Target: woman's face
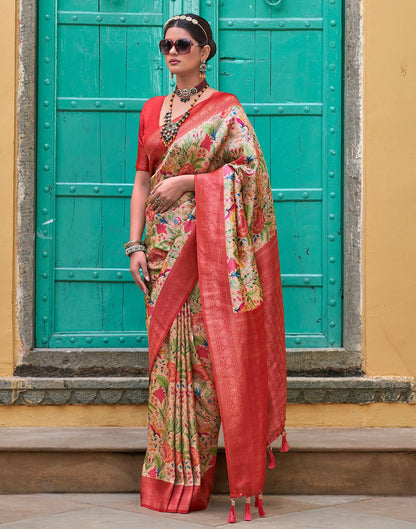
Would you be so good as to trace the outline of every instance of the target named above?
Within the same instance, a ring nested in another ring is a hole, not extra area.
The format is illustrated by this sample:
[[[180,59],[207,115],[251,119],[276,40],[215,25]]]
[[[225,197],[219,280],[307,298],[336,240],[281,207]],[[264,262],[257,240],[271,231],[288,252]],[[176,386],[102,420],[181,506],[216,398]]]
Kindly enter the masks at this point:
[[[168,54],[164,56],[168,68],[173,74],[184,75],[192,73],[198,74],[201,62],[208,57],[210,49],[209,45],[207,45],[202,48],[196,45],[193,45],[189,54],[178,54],[174,46],[170,50]],[[174,26],[167,30],[164,38],[172,40],[174,42],[179,39],[184,38],[190,39],[192,43],[197,44],[197,42],[186,29]]]

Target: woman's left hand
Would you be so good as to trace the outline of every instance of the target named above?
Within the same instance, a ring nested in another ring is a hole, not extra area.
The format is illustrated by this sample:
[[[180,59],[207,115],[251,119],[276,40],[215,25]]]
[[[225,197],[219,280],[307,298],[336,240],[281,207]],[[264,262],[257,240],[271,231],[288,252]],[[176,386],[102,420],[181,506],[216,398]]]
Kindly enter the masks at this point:
[[[187,183],[191,175],[182,175],[180,176],[170,177],[157,184],[152,190],[149,195],[148,201],[151,208],[155,210],[155,213],[162,213],[168,210],[174,202],[178,200],[182,195],[184,193],[191,190],[187,188]]]

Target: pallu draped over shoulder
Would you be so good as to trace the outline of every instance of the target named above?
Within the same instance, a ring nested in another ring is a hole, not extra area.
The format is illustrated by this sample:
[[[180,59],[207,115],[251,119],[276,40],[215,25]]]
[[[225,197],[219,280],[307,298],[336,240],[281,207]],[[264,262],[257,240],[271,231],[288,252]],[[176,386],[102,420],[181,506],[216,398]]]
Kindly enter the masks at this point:
[[[149,387],[148,446],[142,471],[141,488],[141,505],[160,511],[183,512],[205,508],[208,503],[214,475],[219,427],[222,422],[231,498],[255,496],[262,492],[265,476],[267,449],[275,439],[282,435],[282,452],[289,448],[285,437],[286,403],[286,357],[284,319],[276,223],[269,177],[264,158],[254,130],[238,99],[232,94],[215,92],[191,109],[189,118],[181,125],[173,143],[167,149],[161,141],[158,121],[164,97],[155,97],[146,102],[141,114],[136,169],[150,171],[152,188],[164,179],[195,173],[195,192],[184,193],[165,213],[157,214],[147,204],[145,237],[150,278],[149,293],[146,297],[146,319],[149,341]]]

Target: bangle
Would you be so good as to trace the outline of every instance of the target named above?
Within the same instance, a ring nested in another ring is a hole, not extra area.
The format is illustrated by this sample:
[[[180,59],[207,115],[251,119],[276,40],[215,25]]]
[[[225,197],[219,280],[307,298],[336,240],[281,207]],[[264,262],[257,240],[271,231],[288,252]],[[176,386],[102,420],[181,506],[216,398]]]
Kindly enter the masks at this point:
[[[127,248],[135,244],[141,244],[145,246],[146,246],[144,242],[145,241],[137,240],[131,240],[124,244],[124,248]]]
[[[126,256],[130,256],[132,253],[140,251],[146,252],[146,246],[143,244],[136,244],[128,247],[125,251]]]

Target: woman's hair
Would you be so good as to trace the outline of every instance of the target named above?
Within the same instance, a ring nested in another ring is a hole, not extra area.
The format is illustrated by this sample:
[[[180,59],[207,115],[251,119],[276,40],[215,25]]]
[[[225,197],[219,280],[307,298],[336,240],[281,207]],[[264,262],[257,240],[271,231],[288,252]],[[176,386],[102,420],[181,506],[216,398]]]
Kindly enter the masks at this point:
[[[211,49],[207,61],[208,61],[216,54],[216,44],[213,38],[211,27],[208,21],[202,17],[191,13],[188,13],[184,16],[193,18],[197,20],[199,24],[196,24],[183,18],[169,20],[164,29],[164,36],[170,27],[179,27],[184,29],[201,45],[209,45]]]

